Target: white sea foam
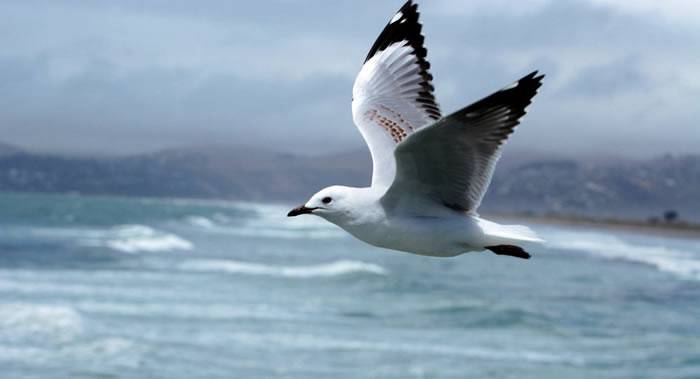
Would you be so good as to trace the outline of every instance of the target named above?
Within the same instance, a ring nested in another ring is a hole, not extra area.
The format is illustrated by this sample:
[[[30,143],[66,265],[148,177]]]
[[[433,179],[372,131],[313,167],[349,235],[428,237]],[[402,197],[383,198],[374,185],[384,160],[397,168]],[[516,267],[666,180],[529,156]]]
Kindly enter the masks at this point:
[[[206,229],[211,229],[217,227],[216,223],[212,220],[206,217],[200,216],[190,216],[185,219],[192,225]]]
[[[35,239],[63,243],[73,243],[81,246],[98,247],[106,247],[113,250],[128,253],[151,252],[158,252],[174,250],[191,250],[193,246],[191,242],[177,235],[163,231],[144,225],[121,225],[109,228],[97,228],[75,227],[71,228],[59,227],[16,227],[5,230],[5,238],[26,240],[28,235]]]
[[[195,225],[209,233],[249,237],[275,238],[278,239],[332,239],[345,237],[345,234],[340,229],[331,224],[322,222],[322,220],[291,220],[287,223],[273,217],[266,217],[262,218],[251,219],[240,225],[221,225],[210,221],[197,220]]]
[[[203,259],[185,261],[180,264],[180,269],[188,271],[215,272],[219,272],[236,274],[259,275],[282,277],[304,278],[323,277],[332,277],[355,273],[369,273],[377,275],[385,275],[388,273],[386,269],[376,264],[359,261],[341,260],[322,264],[303,266],[277,266],[255,263],[230,260],[207,260]]]
[[[71,307],[64,306],[17,303],[0,304],[0,340],[12,342],[65,343],[73,339],[82,332],[82,319],[79,313]]]
[[[191,250],[193,247],[192,243],[174,234],[163,232],[144,225],[123,225],[112,228],[97,239],[95,236],[83,240],[82,244],[90,246],[103,246],[118,251],[127,253],[152,252],[159,252],[175,250]]]
[[[341,230],[307,229],[289,229],[272,226],[256,222],[247,224],[241,227],[237,227],[221,228],[212,232],[223,234],[246,237],[274,238],[275,239],[330,239],[341,238],[344,236]]]
[[[304,217],[290,218],[286,217],[289,208],[277,205],[264,205],[249,203],[239,203],[236,208],[253,212],[255,216],[246,218],[239,223],[232,223],[225,215],[215,214],[209,217],[198,215],[189,216],[185,218],[187,223],[207,233],[252,237],[287,239],[325,239],[342,238],[347,235],[340,228],[317,217]]]
[[[84,271],[63,271],[66,276],[73,275],[85,280],[80,282],[57,281],[50,278],[43,277],[41,272],[29,272],[25,275],[18,276],[14,272],[9,275],[14,276],[13,280],[0,280],[0,294],[25,295],[29,294],[45,296],[49,298],[66,296],[95,297],[110,298],[116,296],[123,299],[137,299],[147,296],[165,296],[172,290],[157,284],[164,282],[162,278],[172,274],[167,273],[147,272],[135,272],[123,273],[104,271],[96,271],[88,273]],[[0,275],[7,272],[0,270]],[[118,286],[113,283],[120,283]]]
[[[299,318],[287,310],[264,304],[242,304],[238,305],[216,304],[207,304],[148,302],[112,302],[82,301],[75,306],[82,312],[89,313],[142,317],[149,317],[161,319],[193,319],[216,320],[247,319],[292,320]]]
[[[267,204],[251,202],[233,202],[228,205],[230,205],[237,209],[245,211],[254,212],[260,214],[286,214],[285,210],[288,211],[288,206],[284,206],[279,204]]]
[[[651,265],[659,270],[685,278],[700,279],[700,254],[676,249],[665,246],[661,241],[654,245],[644,245],[629,243],[617,237],[601,233],[589,232],[562,232],[551,232],[546,238],[550,246],[558,249],[584,251],[591,254],[611,259],[623,260]]]

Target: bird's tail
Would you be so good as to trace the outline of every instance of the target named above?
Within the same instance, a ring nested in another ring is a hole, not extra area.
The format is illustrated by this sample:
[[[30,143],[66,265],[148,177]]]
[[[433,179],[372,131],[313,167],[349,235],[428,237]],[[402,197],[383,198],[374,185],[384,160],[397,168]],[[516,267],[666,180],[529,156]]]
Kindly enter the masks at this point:
[[[490,222],[480,223],[488,243],[485,248],[498,255],[506,255],[526,259],[530,259],[530,254],[518,245],[523,242],[544,242],[535,232],[526,226],[518,225],[501,225]]]
[[[510,244],[520,242],[545,242],[533,230],[526,226],[520,225],[502,225],[482,219],[480,219],[479,224],[486,236],[490,238],[495,242],[506,244]]]
[[[515,241],[538,242],[544,242],[533,230],[526,226],[520,225],[498,225],[499,227],[495,235],[505,238],[511,239]]]

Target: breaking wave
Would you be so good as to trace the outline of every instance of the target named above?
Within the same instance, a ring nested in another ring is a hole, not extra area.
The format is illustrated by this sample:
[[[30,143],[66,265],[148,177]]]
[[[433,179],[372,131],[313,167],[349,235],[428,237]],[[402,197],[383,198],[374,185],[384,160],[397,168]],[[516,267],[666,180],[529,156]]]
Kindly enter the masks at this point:
[[[217,225],[214,221],[206,217],[202,216],[189,216],[185,218],[187,222],[192,225],[198,227],[205,229],[212,229],[216,227]]]
[[[0,340],[9,342],[58,343],[64,343],[72,340],[81,333],[83,328],[82,319],[79,313],[71,307],[51,305],[16,303],[0,304]]]
[[[254,319],[267,320],[292,320],[300,318],[286,309],[266,304],[205,304],[149,302],[144,303],[130,302],[123,302],[83,301],[76,305],[79,310],[87,314],[100,314],[136,317],[148,317],[160,319],[207,320]]]
[[[594,255],[610,259],[616,259],[646,264],[652,266],[661,271],[670,273],[680,277],[700,280],[700,255],[668,247],[661,244],[653,245],[635,245],[613,236],[600,233],[562,232],[557,232],[547,236],[549,246],[564,250],[584,251]]]
[[[175,250],[191,250],[193,247],[192,243],[174,234],[159,231],[147,226],[141,225],[121,225],[113,228],[97,238],[93,237],[83,241],[83,245],[94,246],[102,246],[114,250],[126,253],[153,252],[159,252]]]
[[[175,250],[190,250],[194,247],[191,242],[175,234],[153,228],[145,225],[135,224],[131,225],[120,225],[106,228],[88,227],[15,227],[6,229],[4,237],[9,241],[18,241],[26,244],[27,239],[31,242],[45,242],[76,245],[87,247],[97,247],[106,248],[124,253],[159,252]]]
[[[385,275],[389,272],[384,268],[376,264],[359,261],[341,260],[329,263],[304,266],[278,266],[255,263],[230,260],[191,260],[180,263],[180,270],[206,272],[218,272],[236,274],[258,275],[280,277],[304,278],[325,277],[333,277],[356,273],[367,273],[377,275]]]
[[[289,239],[325,239],[342,238],[346,236],[341,229],[317,217],[305,217],[289,218],[285,216],[289,208],[275,205],[265,205],[240,203],[236,206],[253,213],[250,217],[233,220],[220,214],[215,214],[210,216],[192,215],[185,217],[186,224],[207,233],[249,237]]]
[[[272,238],[277,239],[331,239],[344,237],[343,233],[339,230],[325,229],[287,229],[278,227],[255,224],[251,224],[245,226],[233,228],[221,228],[212,232],[216,233],[225,234],[234,236],[249,237]]]

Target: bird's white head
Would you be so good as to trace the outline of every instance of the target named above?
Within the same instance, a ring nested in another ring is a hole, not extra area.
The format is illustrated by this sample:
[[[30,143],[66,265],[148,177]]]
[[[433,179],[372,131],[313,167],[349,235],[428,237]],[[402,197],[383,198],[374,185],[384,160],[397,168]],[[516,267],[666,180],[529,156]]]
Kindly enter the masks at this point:
[[[351,188],[342,186],[332,186],[323,189],[312,196],[305,204],[293,209],[288,213],[288,217],[292,217],[307,214],[312,214],[323,218],[334,223],[342,222],[344,219],[351,218],[357,201],[357,196],[354,196],[355,188]]]

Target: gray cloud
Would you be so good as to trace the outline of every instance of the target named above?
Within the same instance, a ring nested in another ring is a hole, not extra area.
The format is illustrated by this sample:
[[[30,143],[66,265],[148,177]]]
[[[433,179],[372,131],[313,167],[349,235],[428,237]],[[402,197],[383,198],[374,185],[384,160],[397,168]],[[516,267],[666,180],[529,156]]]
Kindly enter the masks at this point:
[[[572,79],[563,90],[561,93],[574,96],[597,97],[603,97],[638,91],[643,91],[654,87],[654,84],[638,65],[638,60],[634,57],[629,57],[614,62],[591,66],[581,69],[577,76]]]
[[[352,81],[370,44],[401,1],[273,1],[244,3],[219,0],[195,3],[187,1],[137,1],[103,2],[68,0],[59,2],[7,1],[0,4],[4,20],[0,27],[0,90],[0,140],[42,150],[125,153],[193,144],[224,143],[267,146],[280,150],[315,153],[358,147],[363,144],[352,124],[350,102]],[[540,1],[530,7],[511,8],[497,2],[462,2],[443,0],[421,4],[437,96],[445,112],[457,109],[537,68],[549,76],[520,131],[512,139],[513,148],[587,153],[612,150],[633,155],[650,155],[668,151],[700,152],[700,134],[695,130],[700,113],[697,103],[700,92],[700,29],[649,13],[580,1]]]

